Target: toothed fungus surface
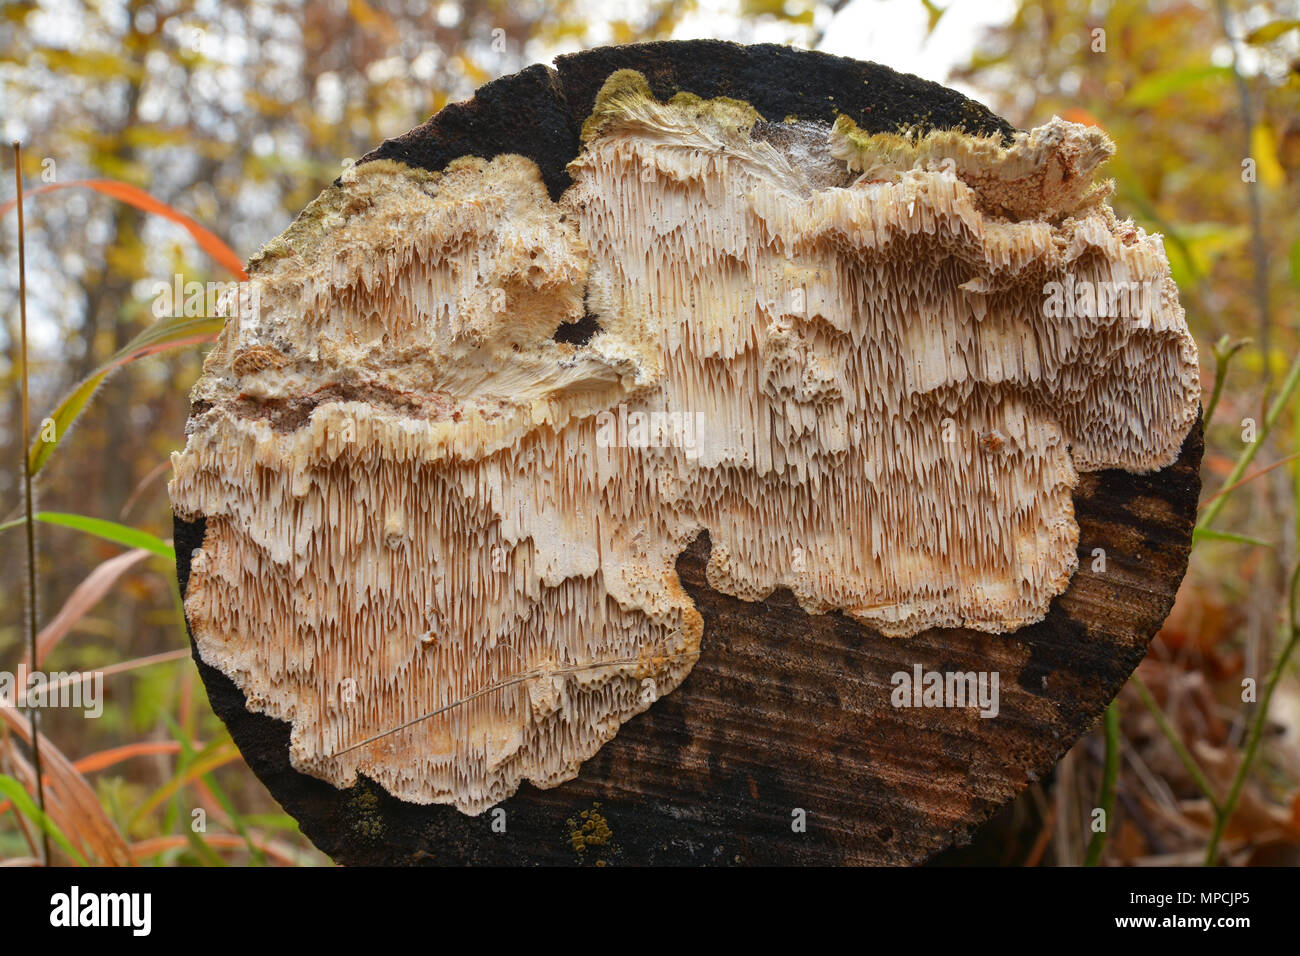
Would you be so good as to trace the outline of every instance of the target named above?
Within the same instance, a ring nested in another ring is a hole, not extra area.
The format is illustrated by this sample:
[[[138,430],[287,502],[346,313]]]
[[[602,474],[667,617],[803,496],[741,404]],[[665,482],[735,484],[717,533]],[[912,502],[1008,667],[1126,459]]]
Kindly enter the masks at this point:
[[[701,530],[711,535],[710,585],[751,602],[788,587],[810,613],[839,609],[890,637],[946,626],[1005,633],[1042,618],[1078,566],[1071,494],[1080,471],[1109,468],[1149,471],[1172,463],[1198,412],[1198,363],[1160,239],[1115,218],[1092,174],[1113,150],[1102,132],[1055,119],[1009,144],[956,132],[865,135],[851,123],[767,123],[743,102],[681,95],[658,103],[639,74],[621,70],[605,85],[570,168],[574,186],[553,203],[533,162],[516,155],[459,159],[435,174],[381,159],[352,167],[251,263],[257,311],[230,319],[195,388],[186,449],[173,457],[172,502],[182,518],[206,517],[206,538],[192,561],[185,607],[201,657],[238,684],[250,707],[292,723],[292,765],[342,788],[363,772],[399,799],[481,812],[529,780],[544,788],[566,780],[627,720],[679,685],[699,654],[703,621],[673,570],[677,556]],[[557,327],[594,315],[599,329],[584,345],[554,339]]]

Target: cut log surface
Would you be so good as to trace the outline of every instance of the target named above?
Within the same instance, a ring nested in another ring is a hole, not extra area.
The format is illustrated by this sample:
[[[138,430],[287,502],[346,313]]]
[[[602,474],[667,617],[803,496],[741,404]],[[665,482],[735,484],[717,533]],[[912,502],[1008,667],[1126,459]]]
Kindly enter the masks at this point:
[[[567,782],[545,791],[527,784],[493,810],[471,817],[450,806],[404,804],[364,777],[346,791],[296,771],[289,762],[289,724],[246,709],[244,695],[228,677],[195,657],[211,702],[254,772],[320,849],[343,864],[915,864],[968,839],[972,831],[1052,766],[1096,721],[1135,668],[1168,613],[1186,568],[1200,484],[1201,432],[1196,424],[1173,465],[1148,475],[1114,470],[1082,473],[1074,497],[1080,567],[1043,621],[1005,635],[940,628],[909,638],[889,639],[839,613],[808,615],[785,589],[758,603],[715,592],[706,582],[709,536],[699,536],[676,563],[681,580],[705,621],[701,656],[683,684],[627,723]],[[958,93],[878,65],[785,48],[699,41],[597,49],[498,80],[366,156],[438,171],[459,156],[519,153],[536,162],[553,200],[571,184],[565,167],[580,151],[579,132],[609,74],[624,68],[642,72],[661,101],[680,91],[745,100],[770,122],[790,116],[829,123],[844,113],[868,134],[912,127],[1012,136],[1010,125]],[[894,706],[893,674],[923,672],[980,672],[998,675],[998,715],[986,720],[973,708]],[[204,543],[205,522],[175,522],[179,583],[185,593],[192,551]]]

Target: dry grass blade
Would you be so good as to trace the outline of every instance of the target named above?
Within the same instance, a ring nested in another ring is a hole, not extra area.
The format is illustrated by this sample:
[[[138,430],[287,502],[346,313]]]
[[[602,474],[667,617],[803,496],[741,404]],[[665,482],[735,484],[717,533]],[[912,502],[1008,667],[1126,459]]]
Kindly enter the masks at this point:
[[[179,660],[192,656],[189,650],[179,649],[130,660],[98,669],[92,673],[105,677],[157,664]],[[48,682],[46,686],[49,692],[53,693],[84,679],[87,672],[73,674],[60,680]]]
[[[136,549],[111,558],[101,563],[80,583],[54,617],[41,631],[37,640],[37,659],[34,665],[29,655],[25,655],[21,665],[27,668],[40,667],[50,652],[58,643],[111,589],[121,575],[152,553],[143,549]]]
[[[131,857],[125,841],[115,825],[108,817],[89,784],[68,759],[46,736],[40,735],[40,744],[45,773],[48,778],[50,803],[58,802],[59,806],[57,815],[52,806],[47,805],[46,811],[74,842],[80,842],[105,865],[130,865]],[[22,739],[32,745],[32,726],[25,716],[7,703],[0,703],[0,718]]]
[[[139,481],[122,507],[119,513],[119,519],[124,520],[151,483],[171,469],[171,460],[167,458],[160,462]]]

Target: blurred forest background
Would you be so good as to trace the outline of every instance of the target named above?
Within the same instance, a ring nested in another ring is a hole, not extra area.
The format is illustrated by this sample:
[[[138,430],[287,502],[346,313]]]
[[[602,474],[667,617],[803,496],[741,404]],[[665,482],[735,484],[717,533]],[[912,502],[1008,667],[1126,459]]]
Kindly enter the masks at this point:
[[[1103,723],[974,840],[939,863],[1052,864],[1300,863],[1300,698],[1292,605],[1300,512],[1300,341],[1293,317],[1300,289],[1300,10],[1295,2],[1223,0],[1005,0],[1001,21],[981,29],[945,76],[1023,129],[1057,115],[1104,128],[1117,144],[1115,209],[1163,236],[1201,354],[1208,424],[1201,520],[1190,569],[1171,618]],[[26,189],[98,178],[125,182],[208,228],[246,260],[340,172],[342,165],[495,77],[590,45],[698,36],[791,43],[898,65],[862,30],[874,18],[920,15],[922,49],[969,0],[888,0],[590,3],[579,0],[330,0],[318,3],[251,0],[2,0],[0,7],[0,118],[5,140],[22,138]],[[189,653],[170,559],[169,454],[183,443],[187,391],[199,374],[203,348],[192,345],[131,362],[106,382],[37,477],[38,509],[107,519],[139,533],[38,524],[39,615],[44,671],[104,670],[105,711],[98,721],[61,709],[43,712],[49,818],[36,814],[24,721],[0,707],[0,862],[33,862],[46,825],[58,859],[153,864],[326,864],[248,770],[208,706]],[[90,189],[75,188],[28,196],[26,208],[32,435],[64,396],[151,324],[154,282],[230,280],[229,272],[176,223]],[[0,525],[23,515],[16,214],[6,208],[0,230]],[[13,672],[26,652],[24,531],[0,529],[0,669]],[[1114,807],[1105,840],[1090,832],[1090,811],[1110,800]],[[5,161],[0,202],[14,196],[12,161]]]

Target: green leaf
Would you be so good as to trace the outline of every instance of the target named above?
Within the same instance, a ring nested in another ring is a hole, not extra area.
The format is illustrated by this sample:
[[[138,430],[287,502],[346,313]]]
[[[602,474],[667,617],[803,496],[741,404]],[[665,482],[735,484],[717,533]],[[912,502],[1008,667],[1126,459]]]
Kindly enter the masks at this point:
[[[77,851],[59,827],[39,808],[21,783],[12,776],[0,774],[0,793],[9,798],[22,814],[32,821],[62,848],[68,856],[81,866],[88,866],[88,862],[82,854]]]
[[[770,16],[787,22],[804,25],[810,25],[814,19],[814,4],[808,4],[801,6],[787,3],[786,0],[745,0],[742,4],[742,15],[749,17]]]
[[[1131,89],[1125,99],[1126,106],[1135,107],[1144,107],[1153,105],[1172,95],[1200,85],[1209,80],[1232,78],[1232,71],[1230,67],[1204,64],[1195,66],[1160,72],[1146,78]]]
[[[51,416],[44,420],[29,452],[29,465],[32,475],[37,474],[51,456],[59,441],[89,402],[95,391],[113,371],[140,358],[190,345],[211,342],[223,328],[224,318],[164,317],[136,337],[107,362],[72,390],[59,404]]]
[[[927,38],[932,34],[942,17],[947,11],[948,7],[939,7],[931,0],[921,0],[922,5],[926,11],[928,20],[926,34]]]
[[[268,814],[244,814],[241,818],[243,823],[247,826],[265,829],[283,830],[300,833],[300,828],[297,820],[288,814],[266,813]]]
[[[1206,275],[1221,256],[1239,247],[1248,241],[1250,234],[1247,226],[1232,226],[1210,222],[1187,223],[1167,222],[1163,224],[1170,235],[1172,248],[1168,248],[1171,274],[1177,284],[1189,284]]]
[[[1297,240],[1291,245],[1289,254],[1290,274],[1290,279],[1293,285],[1300,287],[1300,240]]]
[[[140,548],[175,561],[175,549],[158,537],[142,530],[107,520],[73,514],[54,512],[37,512],[32,517],[44,523],[66,527],[81,531],[130,548]],[[0,525],[0,532],[22,525],[25,519],[19,518]]]
[[[1246,38],[1247,42],[1253,44],[1262,44],[1270,42],[1291,31],[1300,27],[1300,20],[1294,19],[1284,19],[1269,23],[1249,33]]]
[[[1203,540],[1213,540],[1267,547],[1274,547],[1273,543],[1241,534],[1206,528],[1196,528],[1193,532],[1193,543]]]

